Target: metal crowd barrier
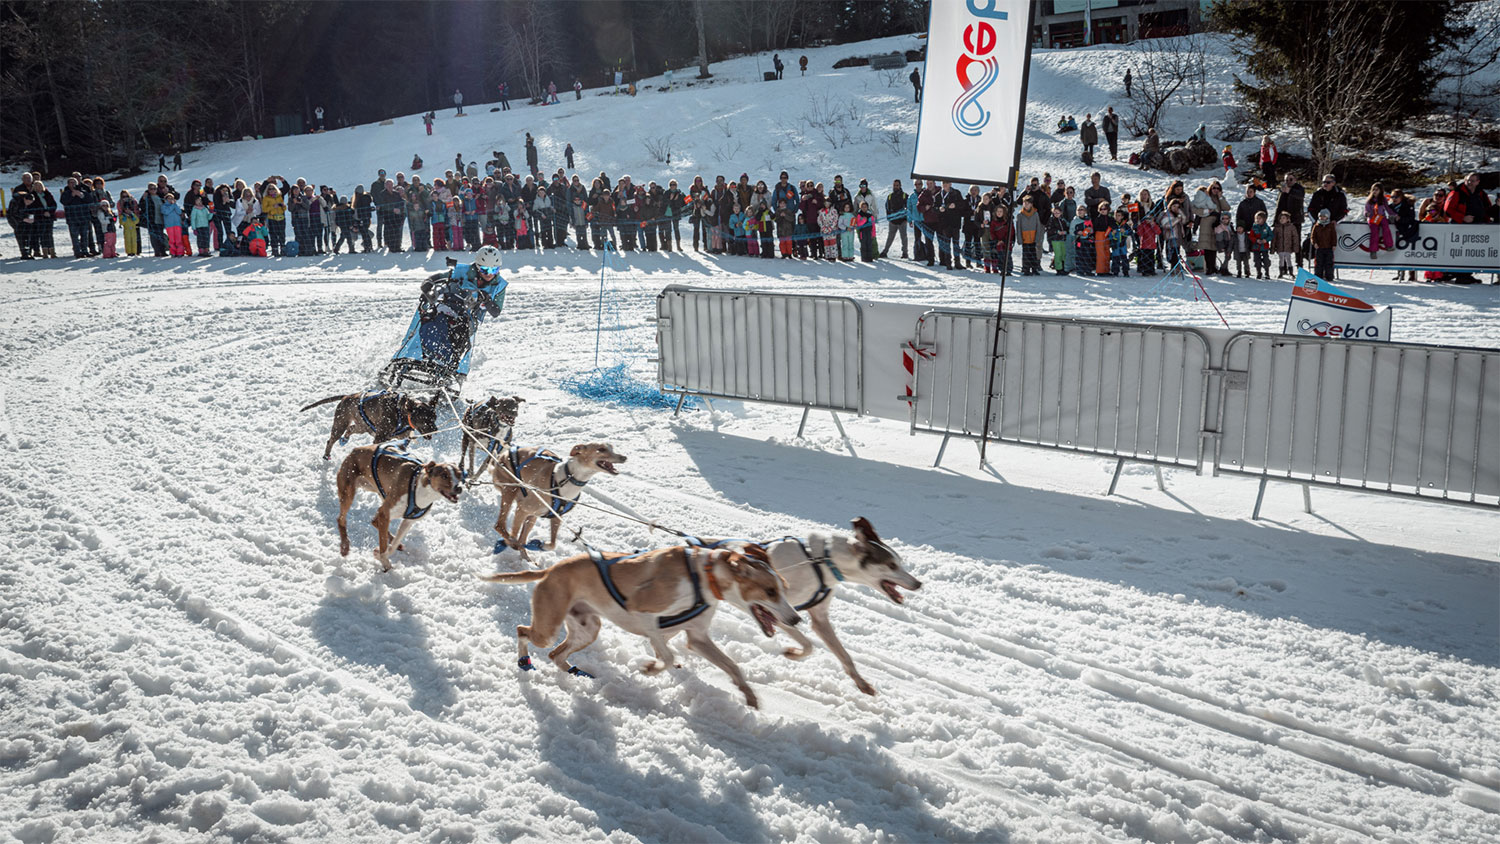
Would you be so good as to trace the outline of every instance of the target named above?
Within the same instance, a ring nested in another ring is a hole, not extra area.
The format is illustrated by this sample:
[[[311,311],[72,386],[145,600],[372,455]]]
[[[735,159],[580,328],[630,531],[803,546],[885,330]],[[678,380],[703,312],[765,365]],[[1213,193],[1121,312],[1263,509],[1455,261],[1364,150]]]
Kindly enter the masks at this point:
[[[1260,476],[1261,486],[1256,505],[1257,516],[1267,480],[1274,479],[1491,507],[1500,506],[1500,351],[1392,343],[1346,342],[1268,334],[1238,333],[1227,342],[1218,418],[1219,441],[1212,457],[1213,471]]]
[[[673,285],[664,289],[657,299],[658,379],[662,392],[680,394],[678,408],[688,394],[796,406],[809,409],[863,413],[863,319],[858,303],[848,297],[758,293],[750,291],[692,288]]]
[[[1255,518],[1269,480],[1303,484],[1318,485],[1500,509],[1500,350],[1349,341],[1076,319],[1006,315],[993,384],[988,380],[995,316],[986,311],[860,303],[848,297],[765,293],[670,286],[658,296],[658,378],[664,392],[781,404],[809,409],[868,413],[866,380],[882,389],[902,383],[910,431],[944,435],[937,461],[953,436],[1108,456],[1117,460],[1111,494],[1125,461],[1155,464],[1182,467],[1261,478]],[[865,372],[865,307],[893,347],[890,356],[873,355]],[[992,387],[991,420],[985,425],[985,404]],[[915,315],[914,338],[900,333]]]
[[[923,314],[916,323],[914,394],[911,404],[911,430],[977,439],[986,433],[994,441],[1099,454],[1137,462],[1198,467],[1203,453],[1201,426],[1208,393],[1209,339],[1194,329],[1087,320],[1014,315],[1005,317],[990,425],[983,424],[994,315],[975,311],[936,309]]]

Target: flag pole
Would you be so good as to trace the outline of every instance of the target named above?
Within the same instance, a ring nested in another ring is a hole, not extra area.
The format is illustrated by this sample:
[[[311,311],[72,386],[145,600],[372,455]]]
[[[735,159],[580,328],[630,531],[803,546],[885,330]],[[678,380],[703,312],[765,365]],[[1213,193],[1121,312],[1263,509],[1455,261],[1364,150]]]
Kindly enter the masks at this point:
[[[1032,40],[1036,3],[1028,3],[1026,24],[1027,41],[1020,90],[1020,104],[1013,157],[1003,202],[1008,203],[1010,228],[1001,267],[1001,282],[997,305],[989,369],[986,384],[984,412],[980,442],[980,465],[985,467],[991,427],[991,414],[996,391],[995,378],[1000,352],[1000,338],[1003,331],[1003,307],[1012,251],[1016,236],[1015,201],[1015,190],[1018,183],[1025,118]]]
[[[991,356],[987,379],[982,432],[980,443],[980,465],[985,466],[990,430],[990,421],[995,389],[994,383],[1000,352],[1000,338],[1003,331],[1003,304],[1015,238],[1016,224],[1014,213],[1014,191],[1016,183],[1016,169],[1013,168],[1010,182],[1001,203],[1007,207],[1010,226],[1001,259],[1001,280],[992,343]]]

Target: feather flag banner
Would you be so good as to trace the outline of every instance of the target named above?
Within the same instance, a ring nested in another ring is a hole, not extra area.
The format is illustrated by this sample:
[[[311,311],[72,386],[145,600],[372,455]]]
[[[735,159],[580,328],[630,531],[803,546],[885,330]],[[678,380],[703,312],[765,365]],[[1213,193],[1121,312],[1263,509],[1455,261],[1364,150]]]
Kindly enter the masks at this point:
[[[1013,185],[1019,162],[1029,64],[1034,4],[1029,0],[932,0],[928,44],[912,177],[953,181],[968,184]]]

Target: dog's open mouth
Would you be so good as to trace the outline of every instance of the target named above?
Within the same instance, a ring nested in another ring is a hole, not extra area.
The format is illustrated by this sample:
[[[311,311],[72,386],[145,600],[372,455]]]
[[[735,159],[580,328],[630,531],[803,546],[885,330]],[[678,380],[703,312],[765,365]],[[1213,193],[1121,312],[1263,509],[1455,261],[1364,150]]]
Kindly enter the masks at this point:
[[[904,604],[904,598],[899,590],[899,586],[896,582],[889,580],[882,580],[879,585],[892,601],[897,604]]]
[[[458,503],[459,495],[458,489],[453,491],[444,491],[442,494],[452,503]]]
[[[596,461],[595,465],[599,469],[612,475],[617,475],[619,474],[613,463],[603,459]]]
[[[775,630],[775,624],[773,615],[762,607],[758,605],[752,605],[751,608],[752,615],[760,626],[763,633],[766,637],[773,637]]]

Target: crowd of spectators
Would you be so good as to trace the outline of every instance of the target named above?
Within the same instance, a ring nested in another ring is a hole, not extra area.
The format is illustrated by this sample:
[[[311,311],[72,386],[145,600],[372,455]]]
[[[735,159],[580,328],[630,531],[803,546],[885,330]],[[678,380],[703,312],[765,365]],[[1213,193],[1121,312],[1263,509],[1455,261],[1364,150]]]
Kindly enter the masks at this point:
[[[852,189],[839,174],[830,183],[780,174],[775,180],[695,176],[684,188],[674,179],[639,181],[602,172],[587,181],[561,167],[547,177],[538,167],[536,145],[527,135],[525,172],[517,173],[498,150],[482,165],[456,156],[453,168],[425,183],[420,174],[380,170],[369,184],[342,195],[331,187],[274,175],[253,183],[194,180],[180,189],[163,173],[134,195],[127,189],[113,195],[102,178],[71,175],[57,197],[36,174],[26,174],[11,193],[6,213],[25,259],[56,258],[55,221],[65,220],[74,258],[141,255],[144,247],[157,257],[221,255],[291,256],[363,251],[471,251],[485,244],[508,250],[583,249],[665,252],[690,248],[711,253],[763,258],[871,261],[886,257],[899,237],[901,256],[952,270],[1009,271],[1013,247],[1019,246],[1022,275],[1039,274],[1047,251],[1053,272],[1108,276],[1153,275],[1182,260],[1191,269],[1215,274],[1268,279],[1273,254],[1280,279],[1310,261],[1324,278],[1331,278],[1335,225],[1346,220],[1369,224],[1371,256],[1415,237],[1422,222],[1494,222],[1498,211],[1473,174],[1422,199],[1375,184],[1363,202],[1353,204],[1331,174],[1310,194],[1289,172],[1273,188],[1229,183],[1242,196],[1232,203],[1221,180],[1210,179],[1189,190],[1183,179],[1171,180],[1158,198],[1147,188],[1115,194],[1097,171],[1082,189],[1046,174],[1029,180],[1011,203],[999,189],[916,180],[909,193],[898,179],[878,197],[864,178]],[[876,227],[886,228],[883,247]]]

